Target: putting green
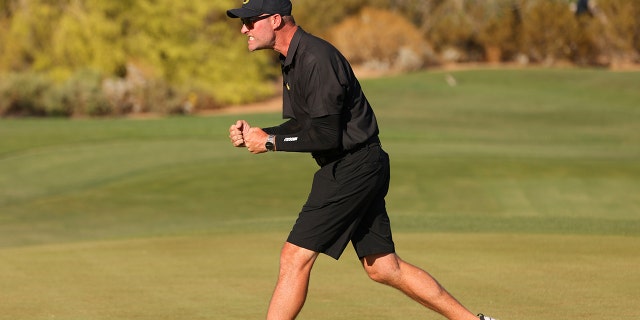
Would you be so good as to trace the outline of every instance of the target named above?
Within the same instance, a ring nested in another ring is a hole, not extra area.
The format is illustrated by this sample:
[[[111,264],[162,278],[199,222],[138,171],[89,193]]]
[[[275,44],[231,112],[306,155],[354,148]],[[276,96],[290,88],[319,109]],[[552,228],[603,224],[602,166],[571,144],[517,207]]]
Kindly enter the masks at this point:
[[[240,237],[235,234],[208,235],[75,244],[64,244],[0,250],[0,299],[3,305],[1,319],[257,319],[263,317],[277,273],[277,260],[283,234],[250,234]],[[426,269],[472,310],[510,319],[567,319],[608,317],[613,307],[619,319],[634,319],[637,314],[635,303],[640,275],[635,270],[640,263],[640,237],[485,234],[403,234],[395,235],[401,257]],[[313,271],[308,302],[300,319],[434,319],[438,318],[394,290],[370,281],[361,269],[349,247],[339,262],[322,255]]]

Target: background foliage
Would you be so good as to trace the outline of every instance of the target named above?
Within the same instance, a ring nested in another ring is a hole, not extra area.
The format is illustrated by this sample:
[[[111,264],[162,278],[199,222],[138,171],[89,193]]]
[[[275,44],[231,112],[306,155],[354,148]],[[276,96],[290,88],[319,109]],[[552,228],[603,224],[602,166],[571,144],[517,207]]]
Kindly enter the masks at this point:
[[[88,115],[117,115],[143,112],[182,113],[260,100],[277,94],[278,66],[273,52],[247,53],[246,38],[239,33],[239,22],[226,17],[225,10],[240,4],[237,0],[179,2],[167,0],[103,1],[99,0],[0,0],[0,116],[37,115],[79,116]],[[517,62],[523,64],[571,64],[619,68],[640,61],[640,2],[624,0],[590,0],[588,10],[578,16],[576,0],[347,0],[341,2],[294,0],[294,15],[304,28],[335,43],[353,63],[384,70],[407,71],[438,64],[468,62]]]
[[[165,0],[110,1],[88,0],[75,1],[25,0],[6,0],[1,3],[0,24],[4,25],[0,32],[0,71],[7,73],[28,73],[36,83],[44,77],[61,90],[73,91],[75,80],[87,73],[87,68],[109,82],[87,83],[88,90],[108,92],[111,104],[106,113],[110,114],[131,111],[150,111],[187,112],[191,104],[198,104],[204,107],[214,107],[224,104],[253,101],[274,94],[273,85],[268,81],[275,73],[271,54],[265,53],[248,58],[245,38],[240,35],[238,21],[230,21],[224,11],[234,5],[234,1],[201,1],[180,2]],[[32,114],[21,97],[6,99],[12,92],[3,92],[4,97],[0,107],[4,114],[14,114],[16,110]],[[69,107],[63,112],[54,111],[49,114],[93,114],[80,107]],[[73,92],[62,92],[63,96],[73,95]],[[8,81],[14,78],[7,76],[2,78]],[[33,97],[41,92],[29,92]],[[38,106],[46,111],[50,106]]]

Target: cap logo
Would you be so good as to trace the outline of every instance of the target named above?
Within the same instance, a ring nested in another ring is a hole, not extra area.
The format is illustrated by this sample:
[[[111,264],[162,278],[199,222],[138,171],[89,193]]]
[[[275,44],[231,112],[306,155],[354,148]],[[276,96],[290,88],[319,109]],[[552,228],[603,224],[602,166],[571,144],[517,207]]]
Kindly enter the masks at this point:
[[[248,4],[250,1],[251,0],[243,0],[243,4]]]

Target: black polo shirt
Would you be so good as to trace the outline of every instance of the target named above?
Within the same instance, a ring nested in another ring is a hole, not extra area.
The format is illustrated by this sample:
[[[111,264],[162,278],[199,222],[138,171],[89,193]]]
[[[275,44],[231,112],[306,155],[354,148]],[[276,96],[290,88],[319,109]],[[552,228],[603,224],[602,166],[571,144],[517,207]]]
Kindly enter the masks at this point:
[[[336,137],[341,140],[336,150],[348,150],[378,135],[379,131],[375,116],[350,65],[344,56],[331,44],[306,32],[299,26],[290,44],[286,57],[281,55],[283,82],[283,119],[294,119],[296,132],[276,136],[276,144],[278,151],[308,151],[316,153],[330,152],[335,150],[316,150],[309,145],[321,146],[324,139]],[[340,121],[329,122],[337,132],[337,136],[324,134],[328,129],[318,130],[302,139],[297,134],[309,131],[310,127],[318,123],[325,124],[318,119],[336,119],[338,116]],[[308,144],[305,148],[296,144]]]

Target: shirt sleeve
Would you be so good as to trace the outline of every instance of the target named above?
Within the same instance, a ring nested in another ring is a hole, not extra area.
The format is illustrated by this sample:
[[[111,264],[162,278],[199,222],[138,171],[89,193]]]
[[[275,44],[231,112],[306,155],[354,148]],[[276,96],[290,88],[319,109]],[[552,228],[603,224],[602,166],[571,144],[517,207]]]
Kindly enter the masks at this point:
[[[289,119],[289,120],[282,124],[278,126],[266,128],[261,129],[267,133],[267,134],[272,135],[277,135],[292,134],[300,131],[301,127],[299,123],[296,119]]]
[[[342,134],[341,123],[341,119],[340,115],[330,115],[311,119],[311,125],[301,129],[300,131],[294,133],[276,134],[276,151],[301,152],[319,152],[338,149],[341,148]]]

